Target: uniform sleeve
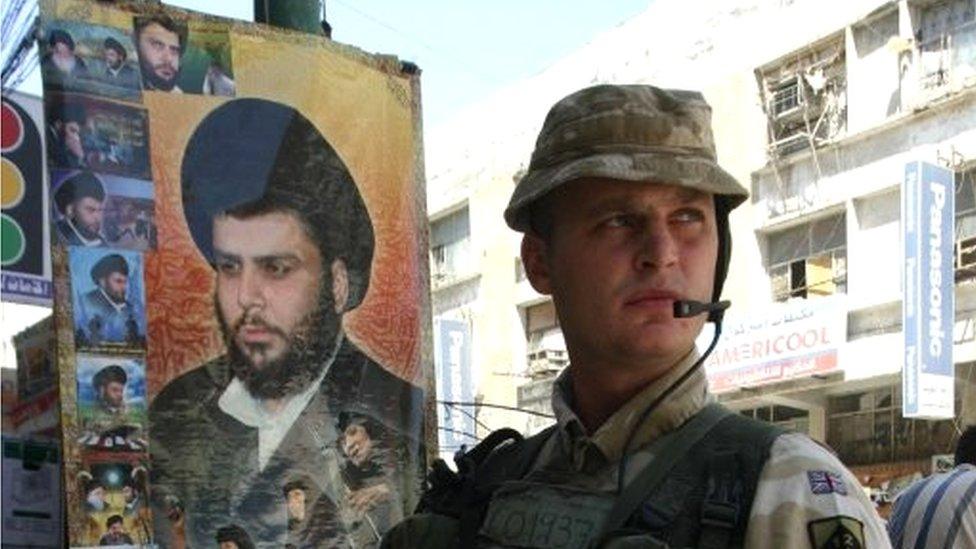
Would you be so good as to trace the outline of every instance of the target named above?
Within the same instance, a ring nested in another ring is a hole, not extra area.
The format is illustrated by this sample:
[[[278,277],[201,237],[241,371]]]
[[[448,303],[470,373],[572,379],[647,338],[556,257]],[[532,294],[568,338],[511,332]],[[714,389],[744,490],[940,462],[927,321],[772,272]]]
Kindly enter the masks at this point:
[[[889,548],[890,543],[882,521],[857,480],[835,456],[805,435],[793,433],[779,436],[771,447],[770,456],[760,474],[746,533],[745,546],[751,548],[807,548],[818,549],[822,547]]]
[[[380,549],[410,549],[420,547],[431,549],[452,549],[457,547],[457,540],[459,525],[456,519],[442,515],[430,513],[422,513],[409,516],[391,529],[383,538],[380,545]]]

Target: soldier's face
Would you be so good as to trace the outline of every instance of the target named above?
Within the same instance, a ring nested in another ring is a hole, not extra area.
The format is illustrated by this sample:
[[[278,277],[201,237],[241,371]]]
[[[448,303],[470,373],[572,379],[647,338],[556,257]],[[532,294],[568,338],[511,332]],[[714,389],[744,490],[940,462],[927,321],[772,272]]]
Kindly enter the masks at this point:
[[[75,225],[88,231],[93,234],[98,234],[104,217],[104,208],[103,203],[91,197],[83,197],[69,205],[66,213]]]
[[[111,272],[105,277],[101,279],[101,285],[107,295],[114,301],[118,303],[122,303],[126,300],[127,288],[127,282],[128,278],[125,274],[118,272]]]
[[[111,381],[102,386],[102,399],[107,404],[114,407],[118,407],[122,405],[124,401],[124,397],[125,385],[119,382]]]
[[[126,502],[128,503],[134,500],[135,496],[135,493],[131,486],[125,485],[122,489],[123,496]]]
[[[124,531],[123,527],[121,522],[114,522],[109,529],[109,533],[115,535],[121,535]]]
[[[673,317],[673,302],[680,299],[710,300],[717,258],[718,242],[713,196],[675,186],[592,179],[573,182],[551,196],[552,236],[546,240],[528,234],[523,242],[523,256],[530,281],[539,292],[552,295],[572,360],[622,369],[646,380],[648,364],[671,365],[691,350],[706,316],[679,319]]]
[[[175,86],[180,67],[181,50],[178,35],[157,23],[150,23],[143,28],[139,35],[138,42],[138,53],[143,75],[155,87],[167,91],[171,90]]]

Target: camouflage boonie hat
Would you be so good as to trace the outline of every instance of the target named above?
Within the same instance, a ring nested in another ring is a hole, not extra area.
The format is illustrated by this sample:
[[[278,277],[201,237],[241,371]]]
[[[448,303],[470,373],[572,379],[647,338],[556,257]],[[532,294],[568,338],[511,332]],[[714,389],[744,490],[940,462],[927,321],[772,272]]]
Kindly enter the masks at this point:
[[[529,229],[529,204],[563,184],[580,178],[595,177],[640,182],[652,182],[677,185],[727,197],[729,211],[748,198],[748,191],[717,163],[711,124],[711,109],[699,91],[667,90],[647,85],[600,85],[578,91],[562,99],[551,108],[540,132],[528,171],[517,185],[503,217],[512,229],[525,232]]]

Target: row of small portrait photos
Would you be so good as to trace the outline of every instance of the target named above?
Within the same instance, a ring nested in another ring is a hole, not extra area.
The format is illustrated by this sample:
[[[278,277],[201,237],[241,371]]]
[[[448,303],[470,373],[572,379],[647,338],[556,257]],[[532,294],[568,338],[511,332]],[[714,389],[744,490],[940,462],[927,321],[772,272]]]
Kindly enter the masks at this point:
[[[107,246],[135,250],[154,249],[156,236],[154,213],[154,188],[151,180],[147,115],[145,110],[77,95],[50,94],[46,100],[48,165],[50,169],[51,197],[51,215],[54,236],[64,245],[96,247]]]
[[[90,24],[77,21],[51,20],[43,22],[40,41],[42,77],[47,91],[57,90],[94,95],[141,103],[142,91],[154,91],[224,96],[236,96],[229,32],[224,28],[203,22],[186,22],[160,14],[133,17],[131,30]]]

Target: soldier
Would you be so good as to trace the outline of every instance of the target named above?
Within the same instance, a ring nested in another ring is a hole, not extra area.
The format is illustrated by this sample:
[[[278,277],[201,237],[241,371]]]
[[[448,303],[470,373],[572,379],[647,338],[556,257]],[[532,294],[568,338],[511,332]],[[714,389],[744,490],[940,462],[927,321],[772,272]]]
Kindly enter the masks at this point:
[[[504,217],[510,227],[524,234],[521,253],[528,279],[538,292],[552,296],[571,362],[555,381],[552,398],[557,424],[528,440],[501,430],[458,460],[458,475],[437,463],[418,514],[395,527],[383,541],[387,547],[832,547],[888,547],[882,523],[852,474],[827,450],[803,435],[751,420],[720,406],[709,393],[702,364],[717,340],[726,303],[719,301],[730,258],[729,214],[749,193],[717,163],[710,123],[710,108],[700,93],[643,86],[600,85],[573,93],[554,105],[543,124],[528,172],[518,183]],[[717,324],[711,347],[700,355],[694,343],[707,319]]]

